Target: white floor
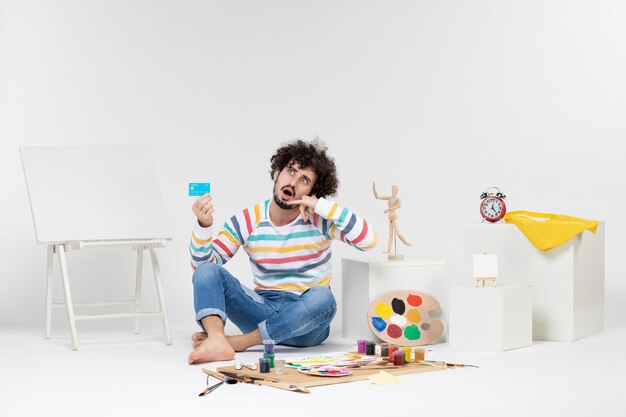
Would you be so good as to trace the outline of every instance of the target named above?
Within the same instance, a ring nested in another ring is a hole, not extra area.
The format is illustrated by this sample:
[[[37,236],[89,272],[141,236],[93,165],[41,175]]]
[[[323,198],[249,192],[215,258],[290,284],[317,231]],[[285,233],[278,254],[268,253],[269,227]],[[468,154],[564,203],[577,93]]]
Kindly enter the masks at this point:
[[[367,381],[312,388],[312,394],[298,394],[272,388],[240,384],[223,386],[207,397],[197,397],[205,386],[205,377],[200,366],[187,366],[186,358],[190,349],[189,334],[174,334],[173,345],[165,346],[158,334],[133,335],[121,332],[112,333],[79,332],[80,350],[71,351],[67,337],[58,335],[47,341],[41,336],[42,329],[0,329],[0,416],[42,416],[49,412],[64,416],[110,416],[115,415],[168,416],[215,415],[261,412],[263,416],[336,414],[346,412],[370,416],[377,414],[476,416],[626,416],[626,392],[624,380],[626,373],[626,331],[622,327],[604,331],[575,342],[535,342],[533,346],[501,353],[453,349],[444,344],[431,346],[426,359],[479,365],[480,369],[466,368],[402,376],[398,385],[377,386]],[[344,351],[350,348],[351,340],[334,340],[315,348],[298,350],[278,347],[276,354],[287,359],[315,353]],[[246,362],[256,361],[262,348],[239,354],[236,359]],[[208,366],[213,369],[222,363]]]

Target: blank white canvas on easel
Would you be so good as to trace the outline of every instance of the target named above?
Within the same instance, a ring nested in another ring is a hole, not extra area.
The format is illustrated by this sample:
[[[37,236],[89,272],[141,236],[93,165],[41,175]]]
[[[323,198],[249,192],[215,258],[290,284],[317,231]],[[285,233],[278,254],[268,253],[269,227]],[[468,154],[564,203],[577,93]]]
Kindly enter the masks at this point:
[[[147,145],[119,145],[115,146],[45,146],[21,147],[21,153],[38,243],[99,240],[171,238],[171,230],[162,197],[155,168]]]

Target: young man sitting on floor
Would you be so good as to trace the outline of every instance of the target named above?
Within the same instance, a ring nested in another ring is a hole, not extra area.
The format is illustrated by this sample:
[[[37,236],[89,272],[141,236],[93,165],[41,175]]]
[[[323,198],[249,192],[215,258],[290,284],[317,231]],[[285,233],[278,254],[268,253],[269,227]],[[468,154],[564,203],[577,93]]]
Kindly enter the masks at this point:
[[[331,247],[332,240],[339,239],[360,250],[367,250],[374,247],[377,239],[374,230],[366,221],[349,210],[325,199],[335,194],[338,187],[337,173],[334,161],[319,141],[308,142],[297,140],[279,148],[271,158],[271,176],[274,182],[272,198],[238,212],[227,220],[216,238],[212,240],[213,208],[210,194],[199,197],[192,206],[197,222],[190,241],[193,274],[194,304],[197,321],[205,331],[192,334],[193,350],[187,359],[190,364],[233,359],[235,354],[270,338],[277,344],[302,347],[318,345],[329,336],[331,321],[336,311],[336,303],[329,287],[332,276]],[[244,286],[222,266],[231,259],[241,246],[249,257],[256,287],[254,291]],[[226,336],[223,330],[227,317],[242,331],[242,335]]]

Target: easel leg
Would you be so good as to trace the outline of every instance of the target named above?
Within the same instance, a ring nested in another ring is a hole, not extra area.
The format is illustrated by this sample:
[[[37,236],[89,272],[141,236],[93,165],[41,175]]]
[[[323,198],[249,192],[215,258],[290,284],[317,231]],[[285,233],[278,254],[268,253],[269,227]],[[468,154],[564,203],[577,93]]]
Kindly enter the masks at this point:
[[[52,283],[53,265],[54,245],[48,245],[47,252],[47,267],[46,290],[46,321],[45,338],[48,339],[51,337],[51,321],[52,299]]]
[[[150,252],[154,276],[158,294],[161,313],[162,320],[164,331],[165,339],[165,343],[169,346],[171,343],[171,338],[166,311],[163,288],[161,280],[161,277],[159,265],[156,252],[155,252],[154,248],[150,248]]]
[[[78,345],[76,331],[75,320],[70,288],[66,261],[65,250],[64,246],[61,244],[57,246],[64,289],[67,310],[71,333],[72,341],[72,350],[78,350]]]
[[[135,313],[139,312],[140,305],[142,280],[143,268],[143,247],[137,247],[137,256],[136,275],[135,302]],[[135,317],[134,331],[135,335],[139,333],[139,317]]]

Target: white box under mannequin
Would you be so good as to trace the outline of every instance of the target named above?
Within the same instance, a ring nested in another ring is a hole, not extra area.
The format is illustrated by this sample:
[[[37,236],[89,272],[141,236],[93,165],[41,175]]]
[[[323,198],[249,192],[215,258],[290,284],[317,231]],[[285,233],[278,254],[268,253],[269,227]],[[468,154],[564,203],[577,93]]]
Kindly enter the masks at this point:
[[[493,287],[453,287],[450,291],[450,309],[449,346],[456,348],[466,348],[493,351],[503,351],[532,345],[532,302],[531,297],[532,291],[530,286],[510,285]]]
[[[494,253],[498,255],[499,276],[497,282],[498,286],[508,284],[531,285],[533,293],[533,340],[574,341],[604,328],[604,222],[600,221],[595,234],[585,231],[564,244],[546,252],[537,249],[515,225],[502,223],[494,224],[485,223],[464,225],[464,270],[468,280],[472,279],[472,255],[483,253]]]
[[[405,290],[425,293],[431,295],[439,302],[442,314],[439,318],[445,325],[447,321],[447,295],[448,290],[445,272],[446,265],[445,261],[422,260],[413,258],[402,260],[388,260],[384,258],[342,258],[342,337],[355,340],[362,339],[377,340],[375,335],[368,326],[367,315],[369,306],[372,301],[388,292]],[[446,340],[446,330],[437,342],[442,342]]]

